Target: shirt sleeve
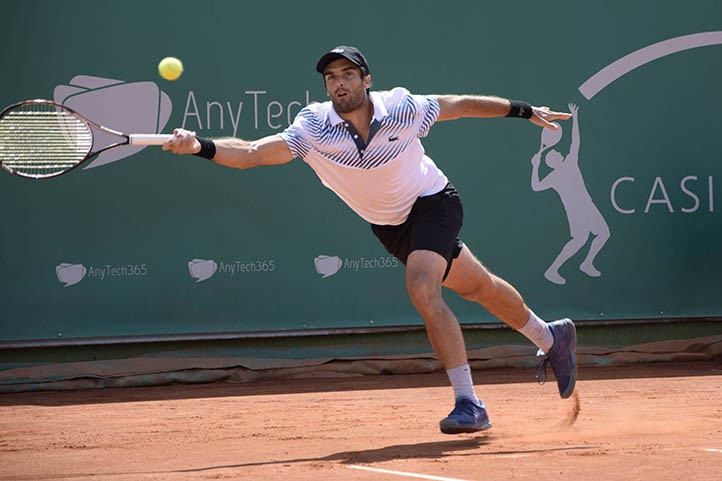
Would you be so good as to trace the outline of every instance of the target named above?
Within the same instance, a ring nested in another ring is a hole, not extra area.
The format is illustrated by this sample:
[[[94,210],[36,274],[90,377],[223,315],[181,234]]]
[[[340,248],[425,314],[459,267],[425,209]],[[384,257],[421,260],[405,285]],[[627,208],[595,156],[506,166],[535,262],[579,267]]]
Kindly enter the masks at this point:
[[[294,156],[304,158],[310,151],[310,145],[307,134],[307,126],[310,114],[312,115],[310,111],[304,107],[296,116],[293,123],[289,127],[279,134],[288,145],[289,149]]]
[[[412,95],[419,108],[421,120],[418,132],[418,137],[421,138],[427,136],[431,127],[437,121],[440,111],[438,99],[434,96]]]

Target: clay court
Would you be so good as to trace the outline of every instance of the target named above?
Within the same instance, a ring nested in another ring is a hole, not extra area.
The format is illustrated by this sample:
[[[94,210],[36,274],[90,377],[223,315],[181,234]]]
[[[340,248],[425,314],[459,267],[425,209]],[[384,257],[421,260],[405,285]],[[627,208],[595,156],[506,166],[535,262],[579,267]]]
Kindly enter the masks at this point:
[[[310,377],[248,383],[220,383],[60,392],[0,394],[0,480],[236,480],[479,480],[722,480],[722,365],[714,362],[689,362],[582,368],[576,398],[559,400],[554,380],[540,387],[527,369],[495,369],[475,371],[475,380],[490,412],[493,429],[477,435],[443,436],[436,425],[452,407],[451,391],[443,373],[329,378]]]

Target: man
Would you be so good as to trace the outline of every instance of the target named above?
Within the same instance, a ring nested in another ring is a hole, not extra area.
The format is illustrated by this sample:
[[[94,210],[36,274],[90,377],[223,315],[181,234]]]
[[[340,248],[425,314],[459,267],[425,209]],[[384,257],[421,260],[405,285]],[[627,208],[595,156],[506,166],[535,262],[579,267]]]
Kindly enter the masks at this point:
[[[491,427],[485,407],[475,394],[460,325],[442,297],[442,285],[481,305],[536,344],[552,365],[562,397],[569,397],[574,389],[576,377],[576,331],[569,318],[547,324],[534,314],[511,285],[488,271],[458,238],[463,215],[461,202],[455,189],[442,172],[425,153],[420,141],[435,122],[467,117],[522,117],[540,126],[554,128],[551,120],[568,119],[570,115],[496,97],[457,95],[418,96],[400,87],[387,92],[371,92],[371,79],[368,62],[355,47],[340,46],[324,54],[317,63],[316,70],[322,74],[330,101],[310,104],[299,112],[291,126],[283,132],[251,142],[235,138],[211,140],[197,137],[194,132],[178,129],[163,148],[178,154],[195,154],[226,166],[243,169],[263,165],[284,164],[299,156],[312,167],[325,185],[332,190],[366,221],[387,250],[406,264],[406,286],[411,299],[424,321],[431,345],[446,369],[453,388],[456,402],[453,410],[440,424],[441,431],[448,434],[480,431]]]

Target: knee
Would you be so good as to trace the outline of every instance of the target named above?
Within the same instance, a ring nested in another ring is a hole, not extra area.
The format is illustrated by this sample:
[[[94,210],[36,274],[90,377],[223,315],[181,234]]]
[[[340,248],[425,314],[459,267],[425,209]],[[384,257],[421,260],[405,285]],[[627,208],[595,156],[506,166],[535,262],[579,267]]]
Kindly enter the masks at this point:
[[[441,299],[441,285],[431,279],[427,276],[421,275],[408,275],[406,281],[407,290],[413,303],[417,308],[426,306],[430,306]]]
[[[493,276],[488,276],[482,279],[478,279],[474,282],[467,283],[462,289],[457,289],[456,291],[458,295],[467,300],[483,305],[485,305],[485,300],[495,292],[495,282]]]

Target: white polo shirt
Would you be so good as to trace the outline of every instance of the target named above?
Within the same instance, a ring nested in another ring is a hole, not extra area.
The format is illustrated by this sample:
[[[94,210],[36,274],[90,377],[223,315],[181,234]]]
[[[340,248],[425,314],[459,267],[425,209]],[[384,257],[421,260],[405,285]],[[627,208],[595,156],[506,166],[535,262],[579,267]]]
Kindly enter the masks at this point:
[[[442,190],[449,180],[426,154],[419,138],[425,137],[439,116],[439,103],[435,96],[413,95],[405,88],[395,88],[389,91],[371,92],[370,97],[374,111],[368,143],[364,143],[351,124],[344,121],[333,108],[331,101],[310,104],[298,113],[293,123],[280,134],[287,143],[293,155],[300,157],[312,167],[324,185],[337,194],[348,206],[369,223],[383,225],[397,225],[404,222],[417,198],[434,194]]]

